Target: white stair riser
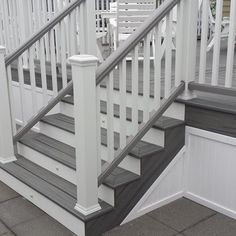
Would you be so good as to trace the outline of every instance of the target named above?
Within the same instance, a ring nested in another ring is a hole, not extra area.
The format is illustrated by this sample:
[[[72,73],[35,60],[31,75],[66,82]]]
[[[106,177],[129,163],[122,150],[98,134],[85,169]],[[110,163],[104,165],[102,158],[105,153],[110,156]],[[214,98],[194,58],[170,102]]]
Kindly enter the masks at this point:
[[[180,103],[175,102],[170,106],[164,114],[164,116],[166,116],[177,119],[181,120],[185,120],[185,105]],[[60,105],[60,112],[65,115],[69,116],[74,117],[74,111],[73,106],[74,105],[70,104],[64,102],[61,102]]]
[[[99,188],[98,191],[98,197],[104,201],[112,206],[115,206],[115,199],[114,190],[105,185],[102,184]]]
[[[119,167],[123,168],[124,169],[134,173],[138,175],[141,175],[141,163],[139,159],[133,157],[128,155],[120,164]],[[101,154],[102,160],[107,161],[111,161],[108,154],[108,150],[107,147],[103,146],[101,146]]]
[[[185,105],[180,103],[175,102],[175,103],[172,104],[167,110],[164,114],[164,116],[166,116],[172,118],[173,118],[184,121],[185,119]]]
[[[18,150],[19,154],[25,157],[25,158],[51,172],[74,184],[76,184],[76,177],[75,170],[72,169],[53,159],[23,144],[19,143],[18,144]]]
[[[72,183],[76,185],[76,174],[75,170],[72,169],[49,157],[37,151],[30,148],[23,144],[19,143],[18,144],[18,150],[19,154],[23,156],[27,159],[36,164],[47,170]],[[100,185],[102,186],[99,189],[99,197],[111,205],[114,205],[114,190],[104,185]]]

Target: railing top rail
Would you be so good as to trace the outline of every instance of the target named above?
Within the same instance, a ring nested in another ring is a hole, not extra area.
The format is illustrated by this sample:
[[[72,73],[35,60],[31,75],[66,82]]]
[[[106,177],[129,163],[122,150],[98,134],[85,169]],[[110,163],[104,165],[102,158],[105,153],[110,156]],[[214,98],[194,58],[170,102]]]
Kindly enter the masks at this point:
[[[109,56],[106,61],[101,64],[98,68],[96,74],[96,85],[100,84],[103,79],[116,67],[118,63],[122,61],[128,54],[131,50],[135,48],[135,47],[164,17],[175,7],[180,0],[166,0],[161,4],[145,22],[129,37],[126,41],[122,43],[118,49]]]
[[[54,18],[50,20],[40,29],[35,33],[28,39],[18,48],[8,55],[6,56],[5,61],[6,66],[8,66],[28,49],[36,42],[40,39],[56,25],[60,22],[68,15],[78,6],[85,0],[75,0],[75,1],[71,3],[68,7],[57,14]]]

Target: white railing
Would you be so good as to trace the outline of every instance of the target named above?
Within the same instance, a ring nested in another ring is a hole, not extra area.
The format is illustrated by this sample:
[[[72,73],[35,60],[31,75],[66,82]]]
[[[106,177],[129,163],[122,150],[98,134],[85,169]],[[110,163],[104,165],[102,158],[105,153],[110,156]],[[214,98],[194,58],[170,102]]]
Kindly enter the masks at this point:
[[[82,196],[78,203],[76,208],[86,214],[98,209],[98,190],[95,186],[102,183],[104,176],[99,179],[99,183],[97,177],[101,172],[101,158],[113,166],[113,160],[125,150],[130,139],[133,144],[138,140],[133,140],[133,136],[137,137],[138,130],[148,123],[153,111],[157,112],[161,108],[162,104],[170,98],[175,88],[181,86],[181,80],[188,82],[194,80],[196,53],[197,29],[197,1],[181,0],[166,0],[161,7],[156,10],[150,18],[136,31],[104,62],[98,68],[95,75],[96,60],[93,56],[85,55],[71,56],[70,61],[72,65],[72,77],[74,84],[74,105],[76,150],[80,150],[84,154],[78,153],[79,158],[77,159],[78,177],[80,184],[80,193]],[[173,8],[177,3],[177,20],[176,53],[172,49],[172,20]],[[165,43],[165,52],[163,57],[160,53],[163,45],[163,36]],[[164,37],[161,30],[163,24],[166,24],[166,32]],[[100,106],[101,102],[105,104],[103,114],[101,114]],[[183,97],[189,97],[190,95],[186,87]],[[174,61],[173,60],[173,54],[177,54]],[[95,80],[98,85],[95,87]]]
[[[14,57],[15,53],[19,51],[18,49],[7,56],[7,73],[9,81],[9,85],[14,84],[9,88],[15,90],[11,93],[18,96],[12,96],[12,109],[20,117],[21,125],[25,125],[29,119],[37,113],[41,108],[46,106],[51,98],[56,97],[59,91],[67,86],[68,81],[71,80],[71,69],[66,60],[71,56],[79,53],[96,52],[95,45],[95,21],[87,20],[95,17],[94,12],[90,9],[94,8],[88,4],[92,3],[89,0],[89,3],[82,3],[67,15],[54,26],[50,28],[50,23],[54,20],[48,21],[49,27],[48,32],[45,24],[46,30],[32,45],[28,46],[27,41],[24,45],[22,51],[18,56]],[[70,40],[67,42],[66,35],[70,34]],[[37,32],[32,35],[33,38],[37,38]],[[70,7],[76,1],[74,1],[66,7]],[[28,100],[31,93],[32,100]],[[58,45],[58,38],[60,38],[60,41]],[[87,27],[84,27],[86,21]],[[13,108],[14,103],[16,109]],[[67,22],[70,27],[67,27]]]
[[[216,0],[216,11],[215,17],[212,16],[209,5],[209,0],[203,0],[202,3],[202,17],[201,21],[202,23],[201,40],[199,43],[200,48],[199,49],[200,56],[199,61],[199,67],[197,73],[198,77],[197,81],[201,84],[205,84],[213,86],[219,86],[227,88],[236,88],[236,65],[234,57],[235,53],[236,20],[236,2],[232,0],[230,8],[230,17],[223,17],[223,0]],[[214,32],[210,36],[209,32]]]

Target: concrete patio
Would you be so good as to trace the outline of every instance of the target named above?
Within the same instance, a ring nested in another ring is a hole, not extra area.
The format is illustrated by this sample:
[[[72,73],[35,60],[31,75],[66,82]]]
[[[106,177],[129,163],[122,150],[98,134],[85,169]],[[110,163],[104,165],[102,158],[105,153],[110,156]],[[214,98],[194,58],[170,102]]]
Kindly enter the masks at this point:
[[[214,211],[188,200],[183,198],[176,201],[133,221],[114,229],[111,231],[104,234],[103,236],[185,236],[236,236],[236,221]],[[30,203],[0,181],[0,236],[72,236],[75,235],[45,213]]]

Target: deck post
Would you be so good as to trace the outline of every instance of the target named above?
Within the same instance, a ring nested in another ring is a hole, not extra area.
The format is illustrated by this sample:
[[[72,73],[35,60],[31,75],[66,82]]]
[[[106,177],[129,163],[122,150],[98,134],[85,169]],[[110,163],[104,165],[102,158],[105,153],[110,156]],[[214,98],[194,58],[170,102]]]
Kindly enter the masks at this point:
[[[0,69],[1,73],[0,84],[0,109],[1,113],[0,118],[0,131],[1,135],[0,142],[0,163],[5,164],[16,160],[15,153],[14,155],[13,136],[12,122],[11,115],[9,89],[9,85],[7,77],[6,69],[5,64],[5,59],[4,61],[6,49],[4,47],[0,46]]]
[[[97,115],[96,86],[96,78],[95,74],[98,60],[96,57],[88,55],[76,55],[69,58],[69,60],[72,66],[72,76],[73,82],[74,102],[75,134],[76,162],[77,192],[77,202],[75,209],[85,215],[87,215],[101,209],[100,205],[98,203],[98,178],[97,167],[100,160],[98,160],[97,143],[97,123],[96,119]]]
[[[81,43],[80,54],[82,54],[97,55],[97,51],[96,32],[96,21],[95,6],[95,2],[94,0],[92,1],[84,1],[80,6],[82,11],[81,13],[82,19],[80,19],[81,32],[80,35],[80,45]]]
[[[188,84],[193,81],[195,80],[196,66],[196,62],[197,40],[197,31],[198,17],[198,13],[199,5],[198,0],[183,0],[183,11],[184,13],[182,18],[184,27],[183,28],[183,35],[184,35],[183,39],[186,42],[182,44],[182,61],[183,59],[182,66],[182,70],[183,72],[182,77],[185,82],[185,91],[181,96],[182,99],[188,100],[192,98],[196,97],[193,91],[188,90]]]

